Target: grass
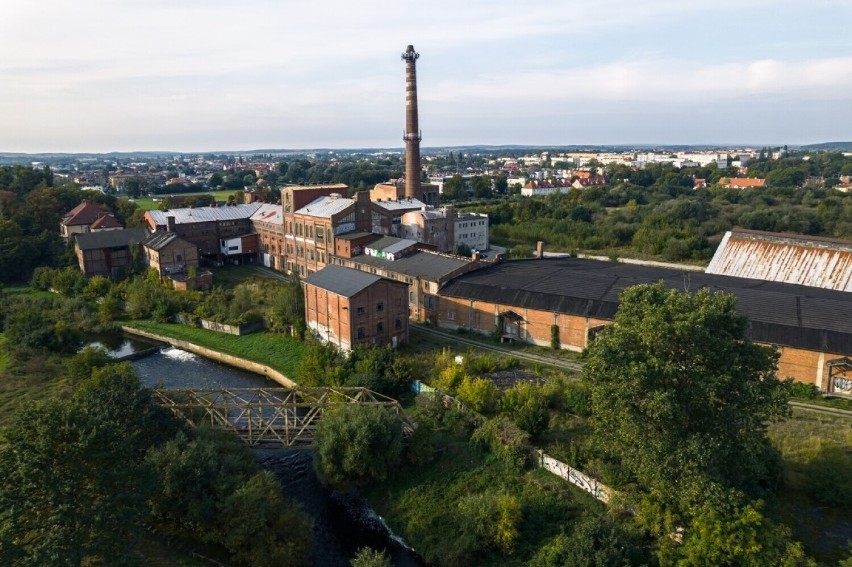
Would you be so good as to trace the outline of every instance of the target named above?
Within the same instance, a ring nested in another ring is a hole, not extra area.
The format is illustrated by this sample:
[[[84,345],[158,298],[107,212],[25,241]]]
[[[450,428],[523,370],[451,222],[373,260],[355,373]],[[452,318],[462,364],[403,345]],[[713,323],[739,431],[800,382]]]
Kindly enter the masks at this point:
[[[2,373],[11,361],[11,358],[4,348],[6,340],[4,335],[0,332],[0,373]]]
[[[234,194],[235,190],[222,190],[220,191],[207,191],[187,193],[182,193],[171,195],[167,194],[152,196],[141,197],[134,200],[135,203],[141,208],[145,210],[154,210],[158,209],[163,198],[170,196],[175,196],[180,197],[187,196],[212,194],[217,201],[227,201],[228,197]],[[161,201],[154,201],[155,198]]]
[[[301,342],[291,337],[263,332],[240,336],[229,335],[204,329],[169,323],[160,323],[144,320],[136,320],[123,323],[127,326],[176,339],[183,340],[221,352],[267,365],[296,380],[304,346]]]
[[[809,552],[822,562],[833,564],[849,555],[847,542],[852,539],[852,511],[840,508],[821,505],[813,500],[808,494],[809,480],[808,470],[811,463],[828,447],[838,447],[848,455],[852,455],[852,422],[847,418],[813,413],[794,409],[791,419],[769,425],[768,434],[773,444],[779,451],[784,461],[784,484],[776,498],[777,513],[784,523],[792,528],[794,537],[804,543]]]
[[[768,431],[770,438],[783,457],[787,468],[787,483],[796,488],[801,488],[802,481],[801,476],[803,468],[827,445],[834,445],[852,454],[852,421],[844,417],[819,414],[794,409],[792,417],[782,422],[771,424]]]
[[[462,529],[471,529],[460,524],[457,504],[469,495],[496,491],[516,497],[521,505],[522,519],[518,527],[520,534],[514,552],[507,556],[495,550],[475,557],[480,564],[499,565],[522,565],[527,563],[541,546],[563,529],[568,529],[586,509],[603,510],[603,506],[568,483],[540,469],[523,472],[508,469],[487,455],[471,447],[464,437],[452,436],[441,442],[441,451],[431,463],[416,466],[406,463],[398,469],[395,477],[372,488],[366,495],[371,506],[386,520],[393,531],[414,547],[428,562],[439,563],[454,555],[453,549]]]
[[[262,279],[278,279],[275,275],[268,273],[256,266],[242,265],[240,266],[227,266],[213,270],[214,285],[229,288],[233,288],[242,283],[253,280]]]

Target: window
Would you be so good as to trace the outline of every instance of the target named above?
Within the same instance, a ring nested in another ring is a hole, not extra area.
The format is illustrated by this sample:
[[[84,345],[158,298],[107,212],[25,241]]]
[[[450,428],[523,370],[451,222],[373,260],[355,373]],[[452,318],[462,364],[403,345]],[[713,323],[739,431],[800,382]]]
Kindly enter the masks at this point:
[[[382,304],[381,302],[376,305],[376,311],[378,312],[382,312],[383,310],[383,302]]]
[[[448,320],[453,321],[455,320],[455,311],[453,310],[448,310],[447,314],[447,318]]]
[[[401,318],[396,318],[395,321],[395,329],[399,330],[402,329],[402,322]]]
[[[356,313],[357,311],[357,315],[362,316],[365,314],[365,308],[363,307],[357,307]]]
[[[377,323],[376,330],[377,333],[382,333],[383,331],[383,324],[384,323],[381,322]]]
[[[182,260],[182,256],[181,254],[177,254],[176,256],[176,260],[177,262],[181,262]]]
[[[357,330],[357,338],[359,339],[363,339],[365,336],[364,328],[362,327],[358,327]]]

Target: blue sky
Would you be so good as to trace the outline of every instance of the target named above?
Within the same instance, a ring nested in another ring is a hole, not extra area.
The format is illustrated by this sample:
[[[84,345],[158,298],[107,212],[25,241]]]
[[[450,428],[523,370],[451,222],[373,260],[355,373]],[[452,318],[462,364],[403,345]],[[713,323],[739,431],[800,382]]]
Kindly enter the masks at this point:
[[[559,0],[498,1],[432,0],[345,1],[215,0],[5,0],[0,25],[0,152],[160,150],[201,151],[276,148],[401,146],[404,123],[404,66],[398,55],[411,43],[419,53],[418,84],[423,145],[508,144],[795,144],[852,139],[852,0],[712,0]]]

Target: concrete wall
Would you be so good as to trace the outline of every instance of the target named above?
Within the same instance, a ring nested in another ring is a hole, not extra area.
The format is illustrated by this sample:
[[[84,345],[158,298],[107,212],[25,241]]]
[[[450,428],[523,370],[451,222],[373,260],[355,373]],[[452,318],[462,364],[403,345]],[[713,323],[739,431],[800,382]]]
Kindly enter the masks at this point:
[[[190,342],[163,336],[125,326],[121,326],[122,330],[127,333],[144,337],[166,343],[182,349],[229,365],[247,370],[266,377],[285,387],[291,388],[298,385],[282,373],[266,365],[231,355],[225,354]]]

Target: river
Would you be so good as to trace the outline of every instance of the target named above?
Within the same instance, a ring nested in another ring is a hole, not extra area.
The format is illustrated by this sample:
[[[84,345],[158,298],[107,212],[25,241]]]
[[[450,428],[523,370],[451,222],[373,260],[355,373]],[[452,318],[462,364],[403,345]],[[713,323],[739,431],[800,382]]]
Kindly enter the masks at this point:
[[[313,564],[324,566],[347,566],[359,548],[367,546],[386,551],[396,565],[405,567],[423,565],[418,555],[388,530],[383,521],[359,497],[325,489],[318,480],[313,468],[313,456],[311,450],[278,450],[256,450],[259,462],[280,480],[285,497],[300,504],[314,520],[314,544],[312,554]],[[163,346],[158,352],[133,362],[144,385],[153,388],[227,388],[280,387],[278,384],[260,375],[218,363],[170,346]],[[97,343],[116,357],[126,356],[153,347],[155,343],[134,338],[112,339],[98,336]]]

